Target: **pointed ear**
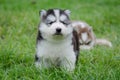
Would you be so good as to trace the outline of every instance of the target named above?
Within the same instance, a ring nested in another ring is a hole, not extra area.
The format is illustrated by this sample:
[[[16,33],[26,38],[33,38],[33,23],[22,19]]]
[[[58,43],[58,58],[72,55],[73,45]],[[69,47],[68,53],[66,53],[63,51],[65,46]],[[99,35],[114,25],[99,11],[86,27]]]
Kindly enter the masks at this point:
[[[65,14],[66,13],[69,17],[71,12],[70,10],[64,10]]]
[[[43,17],[47,14],[46,10],[41,10],[39,13],[41,19],[43,19]]]

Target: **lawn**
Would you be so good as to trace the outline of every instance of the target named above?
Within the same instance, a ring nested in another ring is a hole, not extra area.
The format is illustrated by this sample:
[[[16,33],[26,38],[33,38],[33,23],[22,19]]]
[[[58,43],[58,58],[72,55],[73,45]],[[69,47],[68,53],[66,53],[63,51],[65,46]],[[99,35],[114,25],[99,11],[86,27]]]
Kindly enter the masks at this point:
[[[120,80],[120,0],[38,0],[0,0],[0,80]],[[56,69],[56,68],[45,70],[41,70],[41,71],[35,68],[34,63],[34,59],[36,43],[36,39],[38,24],[40,20],[39,13],[40,9],[50,9],[48,8],[53,8],[70,9],[71,11],[71,19],[74,20],[81,20],[85,21],[92,26],[95,33],[98,38],[105,38],[111,41],[114,47],[110,48],[103,46],[97,46],[93,49],[89,51],[80,51],[79,61],[74,72],[70,73],[65,71]]]

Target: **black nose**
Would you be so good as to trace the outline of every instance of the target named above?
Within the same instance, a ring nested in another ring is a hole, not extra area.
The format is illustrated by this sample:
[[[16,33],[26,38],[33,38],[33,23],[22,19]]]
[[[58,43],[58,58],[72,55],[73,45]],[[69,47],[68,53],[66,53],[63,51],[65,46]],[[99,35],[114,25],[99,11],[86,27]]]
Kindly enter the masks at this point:
[[[61,28],[56,28],[56,32],[58,33],[61,33]]]

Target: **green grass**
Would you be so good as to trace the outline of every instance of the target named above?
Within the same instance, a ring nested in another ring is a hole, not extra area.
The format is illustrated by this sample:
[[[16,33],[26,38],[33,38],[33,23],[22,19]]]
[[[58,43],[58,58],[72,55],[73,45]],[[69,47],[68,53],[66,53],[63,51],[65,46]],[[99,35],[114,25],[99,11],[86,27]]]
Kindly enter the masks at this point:
[[[54,0],[56,1],[48,0],[36,0],[36,4],[32,4],[32,0],[0,0],[0,80],[120,80],[120,9],[120,0],[67,0]],[[70,9],[72,13],[71,14],[71,19],[74,20],[81,20],[85,21],[91,25],[92,26],[93,26],[94,31],[99,38],[104,38],[108,39],[112,42],[113,46],[113,48],[109,48],[101,46],[96,46],[93,50],[87,51],[81,51],[80,54],[79,62],[74,72],[73,73],[69,73],[65,71],[59,70],[55,68],[47,70],[44,70],[40,71],[35,68],[34,64],[34,60],[36,41],[37,30],[38,24],[40,20],[39,15],[39,11],[42,9],[48,9],[51,8],[55,8]]]

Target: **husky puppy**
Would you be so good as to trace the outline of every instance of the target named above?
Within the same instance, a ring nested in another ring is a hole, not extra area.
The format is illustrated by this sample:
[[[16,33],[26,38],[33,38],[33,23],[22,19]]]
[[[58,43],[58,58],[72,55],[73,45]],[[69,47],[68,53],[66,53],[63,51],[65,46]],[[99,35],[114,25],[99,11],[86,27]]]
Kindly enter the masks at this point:
[[[94,45],[104,45],[109,47],[113,47],[112,46],[111,42],[105,39],[97,39],[95,35],[91,26],[86,23],[82,21],[72,21],[72,25],[77,31],[79,38],[80,48],[83,49],[88,49],[88,50],[93,48]]]
[[[36,67],[41,68],[48,68],[54,65],[55,66],[63,67],[65,69],[69,71],[71,71],[75,68],[75,64],[77,61],[79,53],[79,40],[77,33],[73,28],[71,25],[70,18],[70,11],[68,10],[54,9],[50,9],[48,10],[42,10],[40,13],[41,23],[39,24],[37,40],[36,52],[35,59],[36,60],[35,63]]]

